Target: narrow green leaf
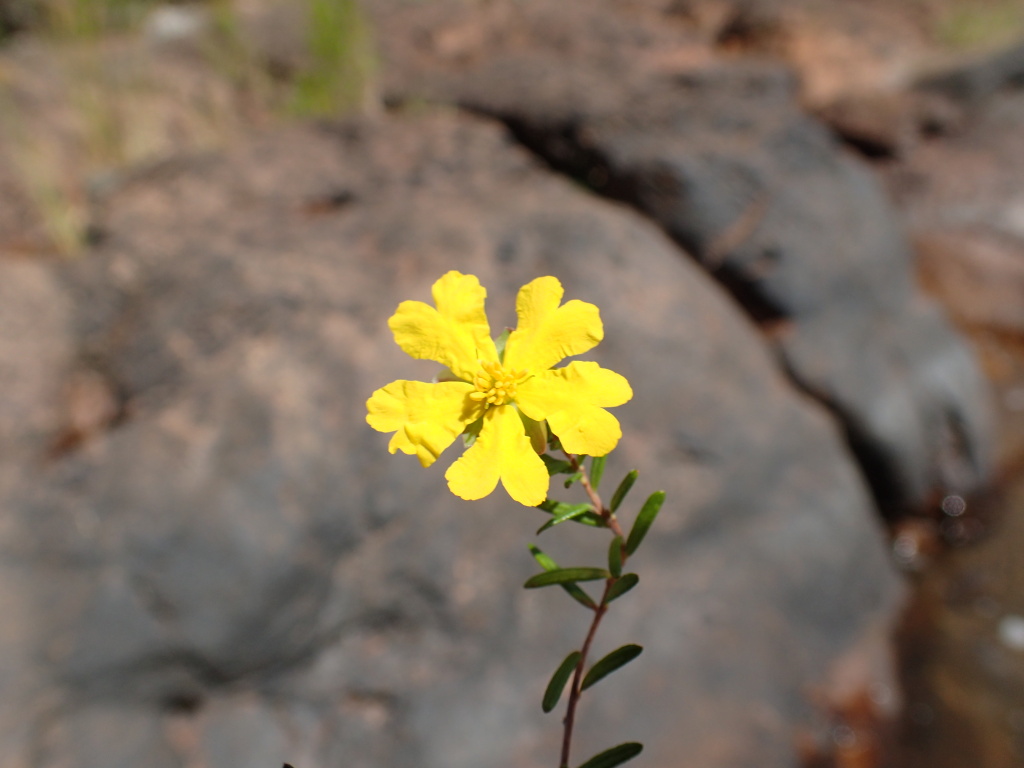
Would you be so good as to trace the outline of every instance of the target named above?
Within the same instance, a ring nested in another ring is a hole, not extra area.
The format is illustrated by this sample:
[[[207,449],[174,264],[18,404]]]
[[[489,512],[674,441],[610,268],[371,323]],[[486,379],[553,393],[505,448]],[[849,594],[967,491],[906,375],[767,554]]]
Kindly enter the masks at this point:
[[[618,509],[625,497],[631,489],[635,482],[639,474],[638,470],[634,469],[627,474],[620,483],[613,495],[610,502],[610,509],[613,513]]]
[[[537,547],[531,544],[529,547],[530,552],[541,567],[548,571],[556,570],[559,567],[556,562]]]
[[[580,504],[566,505],[562,505],[564,508],[554,514],[554,517],[546,522],[536,531],[537,536],[544,531],[565,521],[574,519],[593,511],[592,505],[585,503]]]
[[[548,430],[546,421],[538,421],[531,418],[520,410],[518,415],[524,426],[524,431],[530,440],[531,446],[536,453],[543,456],[547,446],[547,438]]]
[[[591,464],[589,475],[590,483],[595,492],[598,489],[604,472],[607,456],[602,456],[598,457],[592,457]]]
[[[556,474],[569,474],[572,470],[572,465],[567,461],[554,458],[547,453],[544,453],[539,455],[546,467],[550,477]]]
[[[564,482],[564,487],[567,489],[571,487],[575,482],[579,481],[582,477],[582,472],[577,471],[568,477]]]
[[[556,517],[580,505],[574,505],[549,499],[537,506],[542,510],[548,512]],[[576,522],[591,526],[602,527],[604,524],[600,517],[591,511],[576,517],[567,518]]]
[[[566,657],[553,674],[548,684],[543,697],[542,708],[545,713],[551,712],[557,704],[567,682],[577,665],[581,656],[580,651],[574,651]]]
[[[607,750],[593,757],[578,768],[612,768],[626,762],[641,753],[643,749],[643,745],[636,742],[627,742]]]
[[[594,664],[586,674],[581,685],[581,690],[585,690],[612,672],[627,664],[641,654],[643,648],[635,644],[627,644],[613,651]]]
[[[609,566],[609,570],[616,579],[621,576],[622,566],[622,555],[623,541],[621,536],[615,536],[609,546],[608,558]]]
[[[501,334],[495,339],[495,347],[499,357],[499,361],[503,361],[506,343],[512,331],[512,328],[505,328]]]
[[[617,579],[609,589],[605,601],[606,605],[634,588],[639,583],[639,577],[634,573],[626,573],[621,576],[621,578]]]
[[[584,590],[574,583],[563,583],[562,586],[565,591],[578,602],[585,607],[592,609],[597,609],[597,604]],[[555,571],[560,568],[555,561],[534,545],[529,545],[529,548],[534,558],[542,568],[549,572]]]
[[[585,607],[594,610],[598,607],[596,602],[580,587],[574,583],[562,585],[566,592],[578,602]]]
[[[464,444],[467,448],[473,444],[477,438],[482,428],[483,423],[483,419],[481,418],[467,426],[462,435]]]
[[[640,545],[654,521],[665,499],[665,491],[658,491],[648,497],[636,519],[626,542],[626,551],[628,555],[632,555]]]
[[[559,568],[555,570],[548,570],[533,576],[524,583],[524,588],[530,589],[554,585],[559,585],[582,581],[592,581],[610,578],[609,572],[603,569],[588,567],[572,567],[568,568]]]

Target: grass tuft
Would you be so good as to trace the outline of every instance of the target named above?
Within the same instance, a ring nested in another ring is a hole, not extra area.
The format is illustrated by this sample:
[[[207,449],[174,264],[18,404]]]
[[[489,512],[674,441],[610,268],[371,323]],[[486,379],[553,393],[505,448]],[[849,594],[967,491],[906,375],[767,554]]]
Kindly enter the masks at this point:
[[[252,123],[296,117],[335,117],[372,107],[372,88],[377,64],[371,27],[357,0],[280,0],[305,14],[305,46],[297,58],[303,63],[287,78],[276,77],[246,37],[234,0],[208,0],[204,5],[209,23],[188,69],[145,44],[140,35],[148,14],[167,0],[37,0],[39,25],[27,32],[46,48],[47,72],[34,80],[46,81],[52,96],[41,100],[15,76],[0,79],[0,147],[8,150],[11,165],[36,209],[53,249],[69,255],[82,247],[89,217],[90,180],[133,164],[155,161],[171,153],[223,145]]]

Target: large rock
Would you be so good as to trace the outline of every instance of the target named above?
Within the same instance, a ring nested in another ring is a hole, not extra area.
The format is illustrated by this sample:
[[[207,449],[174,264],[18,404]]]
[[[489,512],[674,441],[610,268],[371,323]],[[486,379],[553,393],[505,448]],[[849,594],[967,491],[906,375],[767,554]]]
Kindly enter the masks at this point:
[[[386,454],[387,438],[364,425],[364,401],[372,390],[396,377],[430,378],[434,366],[410,360],[394,345],[385,321],[401,299],[428,298],[431,281],[450,268],[477,274],[489,289],[492,323],[512,322],[515,290],[536,275],[557,274],[571,296],[599,304],[607,333],[594,358],[631,379],[637,396],[619,411],[626,433],[608,476],[641,467],[640,494],[664,487],[670,500],[636,563],[642,586],[615,605],[598,639],[598,654],[628,640],[647,646],[641,659],[587,696],[575,760],[624,739],[644,740],[648,766],[796,766],[798,742],[830,742],[830,709],[869,691],[883,715],[895,702],[884,636],[901,594],[865,486],[829,414],[791,387],[755,329],[709,279],[652,224],[537,167],[492,124],[444,112],[333,128],[296,128],[247,140],[229,153],[166,164],[127,183],[107,201],[102,246],[58,273],[74,311],[70,378],[83,377],[114,394],[118,417],[97,420],[44,464],[28,461],[4,492],[0,597],[11,610],[2,639],[5,674],[21,681],[0,715],[4,765],[96,767],[197,765],[410,766],[446,768],[550,765],[559,741],[558,717],[541,715],[538,698],[551,668],[581,639],[587,617],[559,592],[522,593],[519,585],[535,569],[524,547],[544,517],[497,494],[473,505],[450,496],[443,483],[443,464],[426,472],[410,457]],[[544,534],[540,543],[564,563],[601,559],[607,542],[595,531],[562,527]]]
[[[956,102],[979,105],[1009,88],[1018,87],[1024,78],[1024,42],[1019,42],[992,53],[977,55],[955,66],[947,67],[920,77],[915,85],[918,90],[940,94]]]
[[[918,268],[922,281],[949,308],[951,315],[973,336],[998,395],[1000,444],[997,460],[1003,471],[1018,466],[1024,453],[1024,359],[1019,340],[1024,332],[1024,194],[1020,180],[1024,171],[1024,147],[1020,140],[1024,126],[1024,92],[1013,84],[1021,79],[1021,45],[931,78],[921,88],[941,90],[950,107],[963,115],[956,129],[918,145],[898,162],[886,165],[883,172],[919,251]]]
[[[45,444],[58,429],[61,396],[60,383],[70,370],[73,347],[69,340],[71,307],[67,297],[60,288],[52,270],[38,263],[19,260],[2,260],[0,264],[0,389],[0,462],[14,458],[24,459],[45,454]]]
[[[987,389],[968,350],[935,307],[918,291],[912,276],[912,252],[887,197],[867,167],[845,153],[827,131],[800,110],[792,74],[778,65],[746,58],[724,63],[687,37],[665,6],[648,1],[619,9],[586,1],[495,3],[470,29],[458,2],[433,3],[428,10],[385,1],[376,5],[389,72],[391,99],[448,101],[502,119],[522,142],[549,163],[601,194],[629,203],[659,224],[731,292],[770,336],[794,381],[838,416],[884,513],[899,514],[918,507],[938,493],[965,492],[985,483],[991,470],[991,430]]]

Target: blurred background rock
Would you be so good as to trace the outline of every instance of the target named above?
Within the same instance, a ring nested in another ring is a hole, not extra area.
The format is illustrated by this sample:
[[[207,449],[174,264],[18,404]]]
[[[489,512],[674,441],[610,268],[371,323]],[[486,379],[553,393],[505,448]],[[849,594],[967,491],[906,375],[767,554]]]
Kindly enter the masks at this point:
[[[1009,0],[627,0],[224,0],[169,4],[136,0],[0,1],[0,605],[0,766],[468,766],[550,765],[559,733],[537,702],[548,673],[580,633],[557,596],[520,593],[532,568],[524,544],[543,519],[498,497],[470,506],[450,497],[440,475],[390,456],[362,419],[372,389],[416,371],[391,342],[384,322],[401,299],[426,298],[433,279],[452,267],[479,275],[489,290],[492,323],[512,322],[514,290],[537,274],[557,274],[571,296],[599,304],[607,331],[597,357],[632,380],[638,397],[621,411],[626,436],[609,472],[640,466],[642,486],[670,491],[657,540],[638,564],[643,583],[602,642],[641,641],[645,658],[584,704],[580,754],[635,737],[649,766],[1016,767],[1024,759],[1019,548],[1024,511],[1023,182],[1024,9]],[[559,529],[544,546],[568,563],[593,551]]]

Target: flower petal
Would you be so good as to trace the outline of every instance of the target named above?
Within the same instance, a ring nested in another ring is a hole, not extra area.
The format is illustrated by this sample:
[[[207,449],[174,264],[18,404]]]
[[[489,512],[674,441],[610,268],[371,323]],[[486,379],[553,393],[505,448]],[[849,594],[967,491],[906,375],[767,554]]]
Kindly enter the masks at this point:
[[[469,424],[481,416],[483,408],[478,403],[467,396],[474,386],[464,382],[429,383],[414,381],[398,380],[374,392],[367,404],[367,423],[380,432],[396,432],[389,444],[389,451],[416,455],[424,467],[430,466]]]
[[[506,345],[504,363],[507,368],[537,372],[548,369],[566,357],[581,354],[595,347],[603,337],[603,327],[597,306],[576,299],[559,306],[564,290],[556,278],[549,276],[535,279],[520,289],[516,304],[519,325],[511,334]]]
[[[617,419],[603,408],[621,405],[632,398],[632,389],[624,377],[593,362],[574,362],[565,367],[540,373],[519,385],[517,393],[517,404],[526,415],[538,421],[546,419],[552,431],[559,439],[564,449],[570,453],[602,456],[614,449],[621,436],[621,429]]]
[[[486,291],[475,276],[450,271],[433,284],[432,293],[436,309],[421,301],[403,301],[388,322],[397,344],[413,358],[434,360],[449,368],[462,379],[471,380],[478,370],[480,361],[497,361],[497,356],[484,309]]]
[[[531,446],[518,413],[512,405],[490,407],[484,417],[482,430],[474,443],[446,472],[449,488],[456,495],[468,501],[483,498],[494,490],[499,479],[514,500],[527,506],[536,506],[545,500],[549,484],[549,477],[543,462]]]

